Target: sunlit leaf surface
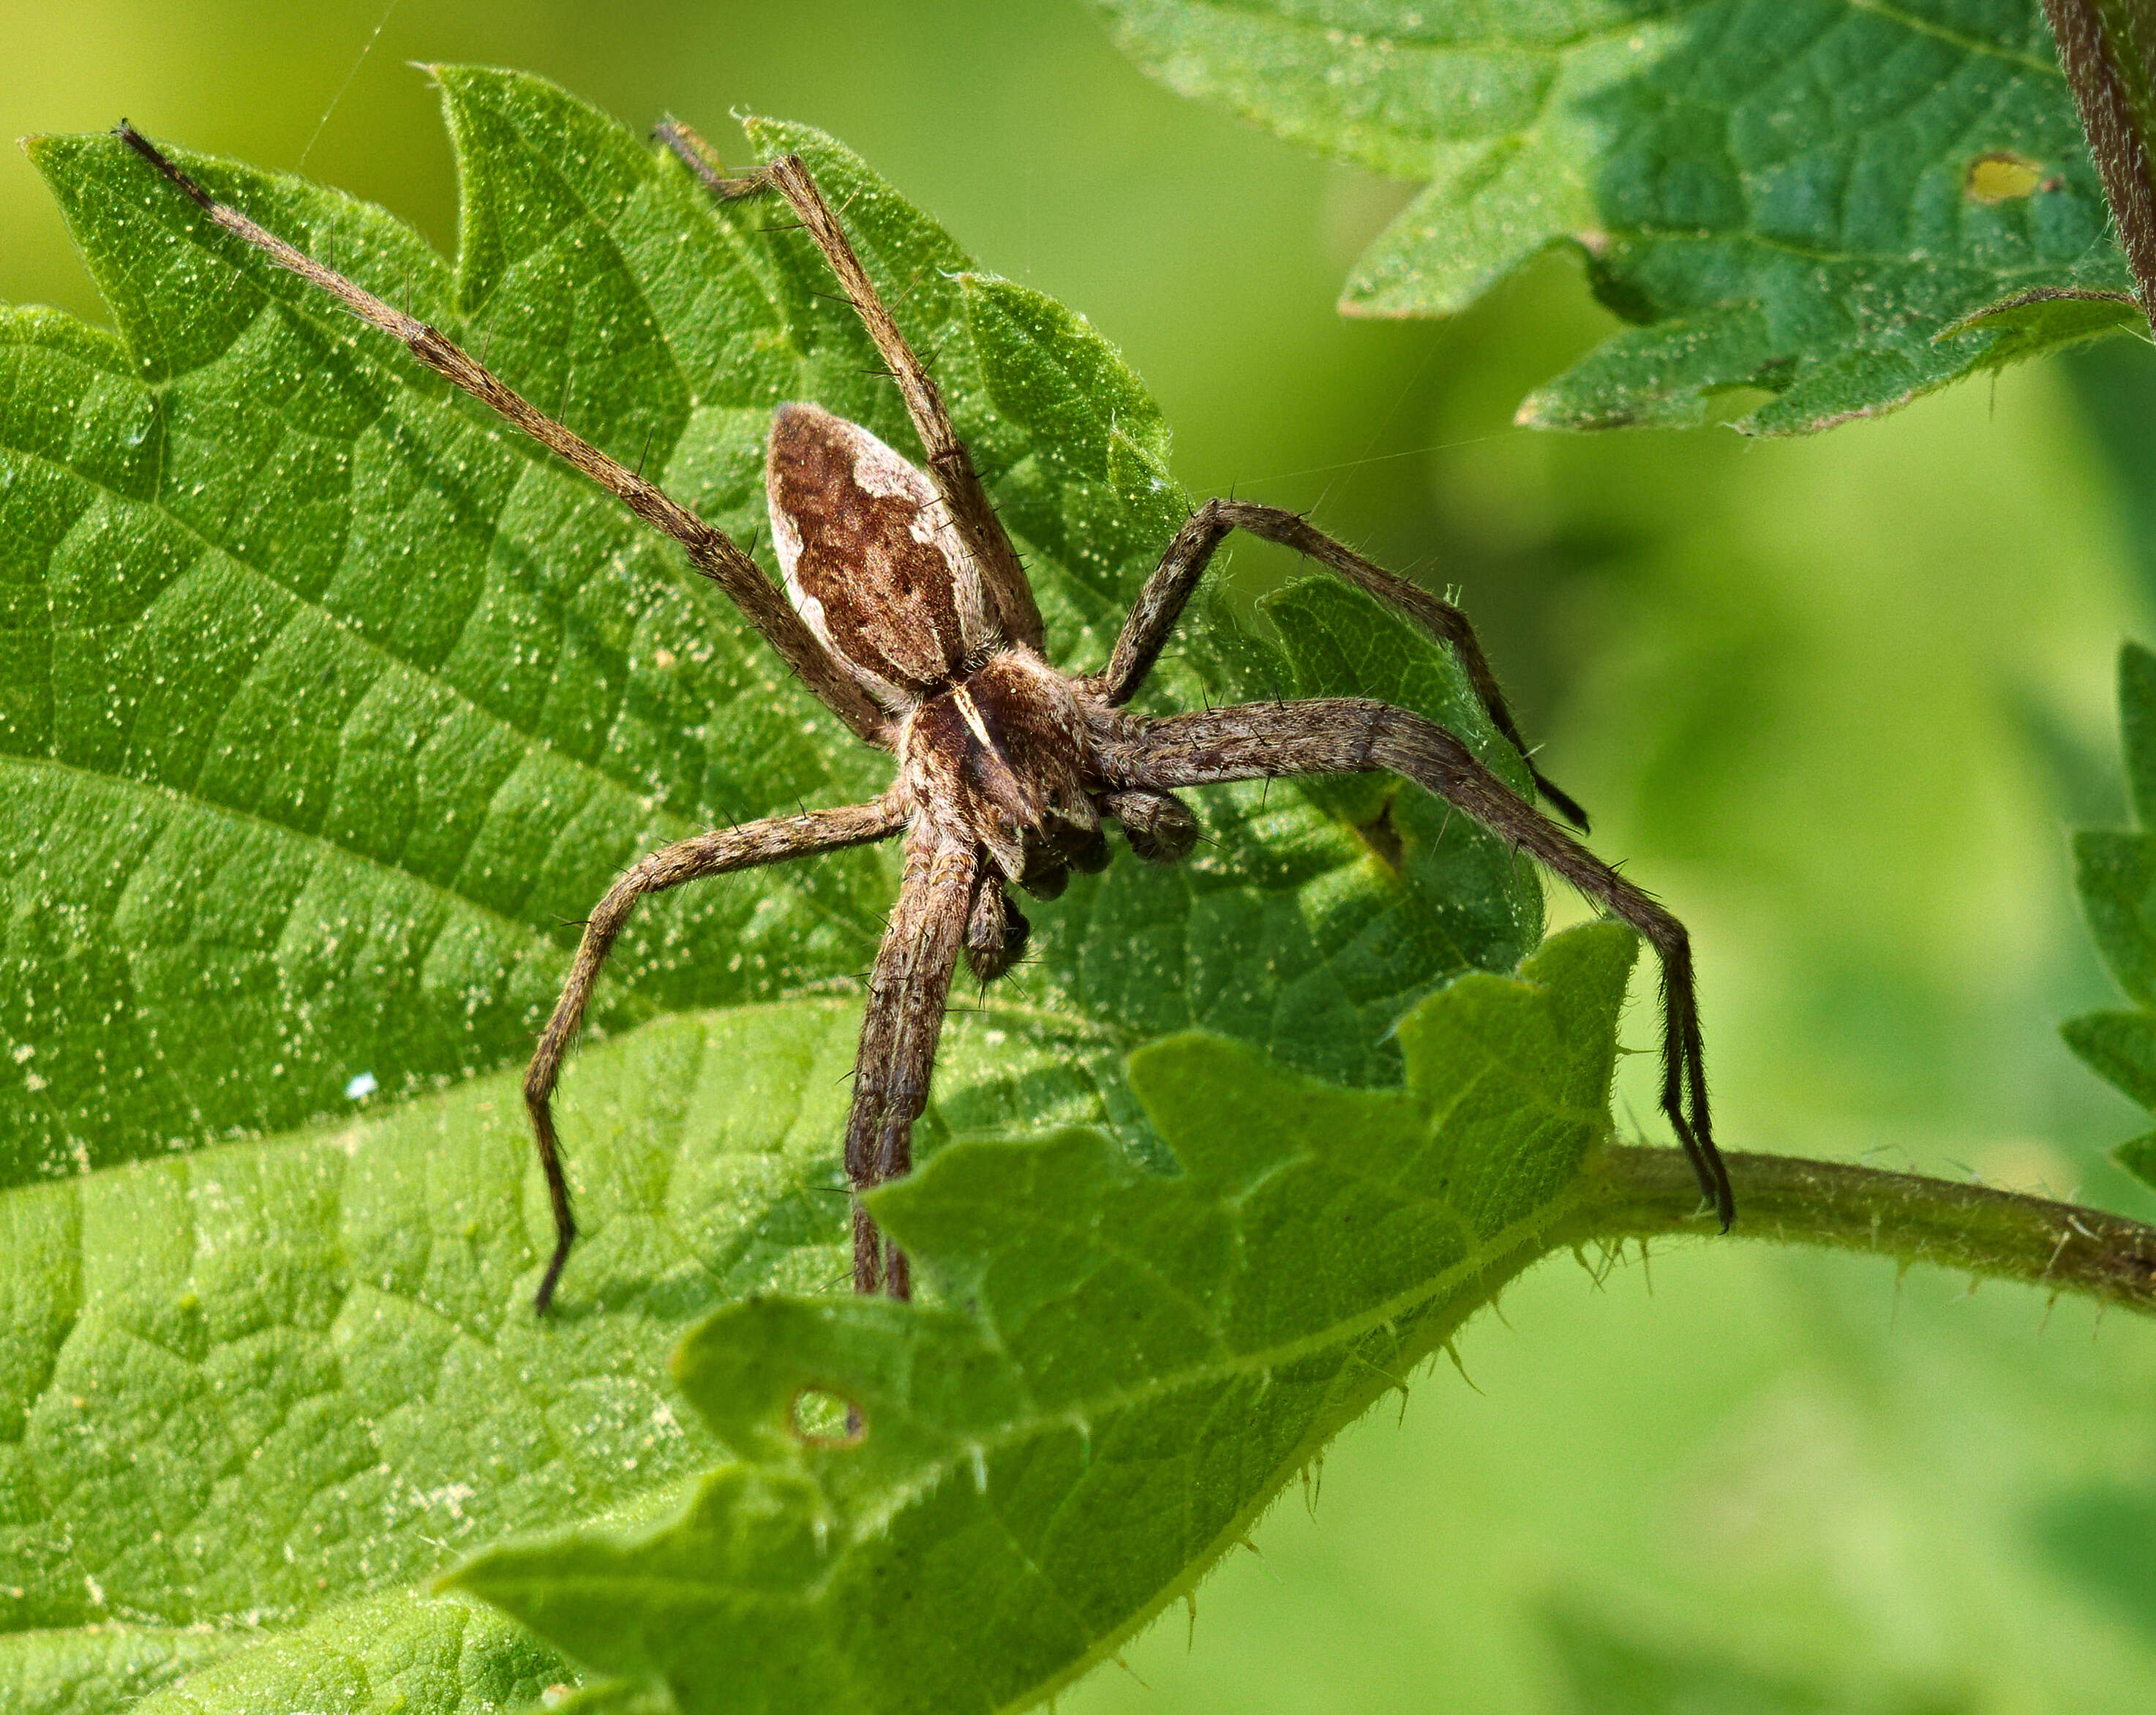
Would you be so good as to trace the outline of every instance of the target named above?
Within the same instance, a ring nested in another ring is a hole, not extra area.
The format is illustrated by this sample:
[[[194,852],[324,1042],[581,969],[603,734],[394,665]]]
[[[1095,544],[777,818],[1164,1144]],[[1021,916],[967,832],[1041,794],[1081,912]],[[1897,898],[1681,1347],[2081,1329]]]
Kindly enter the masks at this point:
[[[2035,0],[1096,0],[1125,52],[1174,90],[1213,100],[1296,142],[1426,187],[1355,264],[1341,300],[1348,314],[1399,316],[1456,314],[1535,254],[1560,243],[1577,249],[1601,302],[1637,326],[1608,341],[1522,405],[1522,423],[1571,429],[1698,424],[1726,391],[1766,392],[1738,425],[1757,434],[1799,434],[1890,408],[1961,376],[2131,324],[2137,317],[2095,169]]]
[[[911,1178],[875,1194],[873,1208],[942,1290],[940,1311],[851,1298],[749,1300],[711,1317],[680,1348],[674,1374],[711,1431],[740,1458],[702,1476],[663,1522],[584,1528],[490,1550],[455,1576],[588,1663],[666,1692],[686,1715],[823,1707],[920,1712],[1024,1707],[1101,1658],[1236,1543],[1282,1484],[1546,1246],[1541,1228],[1609,1126],[1615,1019],[1637,943],[1606,924],[1554,938],[1512,979],[1476,975],[1423,1003],[1400,1023],[1408,1083],[1395,1091],[1349,1091],[1283,1071],[1247,1046],[1200,1033],[1162,1040],[1132,1057],[1133,1084],[1182,1170],[1168,1177],[1136,1165],[1097,1129],[951,1145]],[[801,1402],[813,1396],[850,1403],[863,1420],[855,1442],[834,1406],[826,1434],[807,1433]]]

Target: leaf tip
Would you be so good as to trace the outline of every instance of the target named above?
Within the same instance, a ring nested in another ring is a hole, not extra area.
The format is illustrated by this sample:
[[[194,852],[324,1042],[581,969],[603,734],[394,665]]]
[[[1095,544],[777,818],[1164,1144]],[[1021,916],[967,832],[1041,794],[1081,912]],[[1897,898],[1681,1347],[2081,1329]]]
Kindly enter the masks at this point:
[[[2156,1132],[2131,1138],[2116,1146],[2110,1153],[2114,1163],[2147,1185],[2156,1188]]]
[[[737,109],[732,114],[753,151],[760,157],[770,152],[772,146],[766,140],[776,138],[787,129],[784,122],[768,115]]]
[[[1565,398],[1561,389],[1554,387],[1537,390],[1524,398],[1512,419],[1516,427],[1551,431],[1593,431],[1634,427],[1652,423],[1653,419],[1641,412],[1618,403],[1582,404]]]
[[[1948,323],[1930,336],[1934,346],[1973,332],[1993,332],[2015,342],[2026,338],[2039,346],[2077,343],[2128,324],[2141,316],[2139,302],[2130,292],[2071,286],[2040,286],[2002,297]]]
[[[1450,313],[1441,308],[1434,309],[1391,299],[1365,283],[1352,280],[1336,300],[1336,312],[1349,319],[1395,321],[1432,318]]]

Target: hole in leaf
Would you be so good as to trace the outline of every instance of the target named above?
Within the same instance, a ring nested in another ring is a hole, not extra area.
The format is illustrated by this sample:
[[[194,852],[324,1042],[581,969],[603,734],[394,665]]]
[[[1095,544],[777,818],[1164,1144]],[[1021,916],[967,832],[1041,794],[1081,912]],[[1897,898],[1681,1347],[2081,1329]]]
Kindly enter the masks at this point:
[[[2042,167],[2028,158],[2010,151],[1996,151],[1976,157],[1967,170],[1964,191],[1969,200],[1987,205],[2026,197],[2038,189],[2043,182]]]
[[[1774,401],[1787,384],[1784,380],[1780,386],[1740,384],[1712,389],[1703,400],[1702,424],[1719,425],[1737,423]],[[1768,372],[1779,372],[1775,366],[1770,366]],[[1788,367],[1794,374],[1794,362]]]
[[[858,1445],[865,1439],[867,1426],[865,1415],[855,1404],[839,1395],[816,1387],[803,1387],[795,1394],[790,1409],[788,1427],[795,1438],[808,1446],[848,1447]]]

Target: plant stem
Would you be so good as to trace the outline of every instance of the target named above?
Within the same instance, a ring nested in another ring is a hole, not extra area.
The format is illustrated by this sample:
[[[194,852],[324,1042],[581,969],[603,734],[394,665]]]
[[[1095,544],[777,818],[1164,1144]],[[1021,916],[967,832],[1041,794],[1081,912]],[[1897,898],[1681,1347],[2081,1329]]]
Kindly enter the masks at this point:
[[[1886,1255],[2084,1296],[2156,1314],[2156,1227],[2087,1209],[1985,1187],[1856,1166],[1763,1154],[1734,1153],[1726,1157],[1740,1213],[1731,1235]],[[1708,1230],[1692,1169],[1680,1151],[1614,1145],[1588,1167],[1573,1222],[1582,1238],[1614,1239]]]
[[[2156,0],[2043,0],[2043,8],[2102,179],[2123,250],[2138,285],[2143,313],[2156,316],[2156,177],[2152,177],[2152,152],[2156,152]]]

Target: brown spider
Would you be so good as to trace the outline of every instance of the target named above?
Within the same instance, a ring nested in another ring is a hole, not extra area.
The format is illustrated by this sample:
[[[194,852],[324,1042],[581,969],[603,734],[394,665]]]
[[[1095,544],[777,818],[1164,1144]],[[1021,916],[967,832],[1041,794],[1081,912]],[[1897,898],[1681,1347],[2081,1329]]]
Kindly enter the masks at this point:
[[[927,457],[925,475],[866,430],[806,403],[778,407],[769,443],[766,485],[786,599],[742,548],[651,484],[538,411],[435,329],[399,311],[214,199],[123,121],[117,134],[223,227],[404,343],[414,357],[590,476],[680,546],[813,692],[863,741],[896,756],[898,778],[875,802],[772,818],[697,836],[648,855],[622,875],[596,907],[524,1083],[558,1240],[535,1299],[547,1307],[577,1234],[550,1106],[560,1069],[612,944],[641,896],[710,875],[905,834],[905,879],[870,976],[844,1152],[852,1188],[855,1290],[908,1297],[908,1264],[861,1209],[858,1194],[909,1170],[912,1125],[924,1109],[951,980],[961,952],[983,983],[1011,968],[1029,932],[1006,886],[1053,899],[1073,870],[1097,871],[1110,860],[1103,820],[1118,821],[1139,858],[1173,864],[1193,850],[1199,827],[1174,789],[1252,778],[1392,770],[1432,792],[1555,872],[1653,944],[1663,970],[1662,1105],[1726,1230],[1733,1216],[1732,1192],[1712,1136],[1689,940],[1677,920],[1520,798],[1450,733],[1424,717],[1372,700],[1333,699],[1230,706],[1149,720],[1126,714],[1223,537],[1235,527],[1296,550],[1406,615],[1455,651],[1500,732],[1527,751],[1466,615],[1278,508],[1216,498],[1200,506],[1165,549],[1101,670],[1069,675],[1045,660],[1042,619],[1022,567],[929,375],[911,351],[802,161],[788,155],[739,180],[722,177],[702,140],[670,122],[658,135],[724,201],[775,189],[816,241],[896,380]],[[1530,767],[1538,792],[1584,832],[1584,814]]]

